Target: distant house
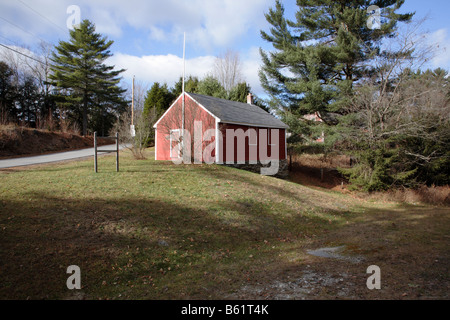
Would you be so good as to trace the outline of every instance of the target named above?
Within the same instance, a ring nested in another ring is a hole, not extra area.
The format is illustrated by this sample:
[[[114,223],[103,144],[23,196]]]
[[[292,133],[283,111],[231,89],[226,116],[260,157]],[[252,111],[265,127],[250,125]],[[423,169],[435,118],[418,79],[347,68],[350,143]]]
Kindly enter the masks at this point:
[[[330,125],[336,125],[338,122],[339,118],[341,115],[336,113],[322,112],[318,112],[318,111],[312,114],[308,114],[303,116],[304,119],[311,121],[324,123]],[[323,130],[321,134],[321,135],[314,140],[314,142],[319,143],[324,143],[325,141],[325,136]]]
[[[180,95],[170,107],[154,125],[155,133],[155,160],[177,160],[184,157],[181,150],[190,150],[192,160],[197,163],[241,164],[256,163],[272,160],[286,160],[286,130],[288,126],[274,116],[253,104],[252,95],[248,95],[247,104],[193,93],[185,93]],[[184,105],[184,122],[183,119],[183,103]]]
[[[319,112],[314,112],[316,113],[304,115],[303,118],[310,121],[319,122],[324,122],[320,116]],[[315,139],[314,142],[319,143],[324,143],[325,139],[324,133],[322,130],[321,136]]]

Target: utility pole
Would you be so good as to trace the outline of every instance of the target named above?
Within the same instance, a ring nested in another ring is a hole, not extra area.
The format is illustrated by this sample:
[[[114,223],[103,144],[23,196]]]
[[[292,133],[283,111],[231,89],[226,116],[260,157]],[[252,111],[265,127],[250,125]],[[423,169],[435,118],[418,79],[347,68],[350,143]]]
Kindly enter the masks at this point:
[[[134,117],[134,89],[135,77],[133,74],[132,85],[132,100],[131,115],[131,119],[130,132],[132,137],[136,136],[135,135]]]
[[[132,101],[131,118],[131,125],[134,125],[134,89],[135,81],[135,77],[133,74],[132,85]]]

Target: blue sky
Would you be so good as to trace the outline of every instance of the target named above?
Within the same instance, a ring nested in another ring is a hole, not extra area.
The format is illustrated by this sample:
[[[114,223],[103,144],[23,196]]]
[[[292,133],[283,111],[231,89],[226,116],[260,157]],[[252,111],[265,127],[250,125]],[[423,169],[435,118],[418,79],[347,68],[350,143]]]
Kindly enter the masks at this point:
[[[129,83],[134,74],[138,81],[151,85],[155,81],[168,83],[170,87],[182,74],[183,33],[186,32],[186,73],[201,77],[212,71],[215,57],[230,49],[240,53],[243,69],[243,76],[257,95],[264,95],[258,80],[258,70],[260,65],[259,48],[270,50],[270,46],[260,38],[260,29],[270,29],[263,15],[274,5],[274,0],[130,0],[125,1],[107,0],[0,0],[0,43],[10,46],[24,46],[34,51],[40,39],[55,44],[59,39],[68,40],[67,21],[73,12],[66,13],[69,5],[79,6],[81,19],[89,19],[95,23],[98,31],[115,42],[111,49],[114,55],[109,62],[119,68],[128,69],[123,75],[125,83]],[[443,0],[422,1],[418,0],[407,0],[400,12],[415,11],[418,18],[429,15],[423,29],[427,32],[427,39],[440,44],[440,51],[429,67],[450,69],[450,26],[448,16],[450,9],[450,2]],[[283,1],[288,17],[293,17],[296,10],[295,0]]]

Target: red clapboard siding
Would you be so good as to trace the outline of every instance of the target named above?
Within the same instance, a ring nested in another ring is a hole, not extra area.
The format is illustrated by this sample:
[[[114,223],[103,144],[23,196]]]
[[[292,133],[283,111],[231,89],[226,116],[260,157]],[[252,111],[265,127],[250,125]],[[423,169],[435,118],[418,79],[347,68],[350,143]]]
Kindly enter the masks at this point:
[[[191,134],[192,142],[195,134],[194,125],[195,121],[200,121],[202,129],[197,131],[204,137],[206,131],[211,129],[215,133],[220,132],[222,137],[217,144],[214,136],[200,145],[196,145],[191,148],[193,157],[195,155],[195,159],[200,162],[214,162],[217,152],[219,155],[218,163],[231,163],[256,162],[260,160],[282,160],[286,159],[286,130],[263,127],[241,125],[228,123],[217,123],[218,119],[200,105],[187,94],[185,96],[185,129]],[[155,130],[156,135],[155,139],[156,145],[155,160],[172,160],[170,153],[170,134],[171,130],[177,130],[182,128],[182,94],[156,124]],[[206,155],[207,158],[203,157],[203,151],[208,146],[209,150],[211,146],[219,146],[219,151],[215,150]],[[233,152],[227,155],[230,150],[227,150],[227,142],[230,143],[234,136],[234,143]],[[242,140],[242,148],[238,144],[239,140],[235,135],[246,135]],[[279,137],[277,141],[273,141],[274,135],[272,130],[278,130]],[[172,142],[172,145],[177,145],[177,142]],[[216,132],[216,125],[220,126]],[[261,147],[266,145],[266,149]]]
[[[169,140],[170,130],[181,129],[182,127],[181,123],[182,105],[182,96],[180,96],[172,106],[160,120],[156,127],[156,154],[155,156],[156,160],[172,160],[170,156],[170,138]],[[215,118],[202,108],[186,94],[185,103],[185,130],[189,131],[193,139],[194,137],[194,127],[195,121],[201,121],[202,125],[202,137],[207,129],[211,129],[215,130]],[[214,137],[209,141],[204,142],[202,146],[196,146],[194,147],[203,149],[208,145],[214,141]],[[200,161],[204,161],[207,159],[200,159]],[[212,155],[215,156],[214,152]]]
[[[221,160],[224,162],[246,162],[258,160],[281,160],[286,159],[285,136],[285,129],[278,129],[231,124],[224,124],[220,123],[219,127],[223,137],[220,150]],[[239,130],[243,130],[238,133],[244,132],[245,140],[244,144],[245,152],[238,150],[238,139],[236,136]],[[234,138],[234,143],[233,157],[226,156],[228,152],[227,147],[227,139]],[[271,141],[270,136],[273,131],[270,130],[278,130],[279,136],[277,141]],[[265,152],[261,153],[261,144],[265,144],[267,147],[267,153]],[[235,135],[227,135],[227,130],[234,130]],[[278,148],[278,157],[276,157],[276,153],[272,148]],[[249,134],[249,129],[253,133]],[[273,144],[272,147],[269,143]]]

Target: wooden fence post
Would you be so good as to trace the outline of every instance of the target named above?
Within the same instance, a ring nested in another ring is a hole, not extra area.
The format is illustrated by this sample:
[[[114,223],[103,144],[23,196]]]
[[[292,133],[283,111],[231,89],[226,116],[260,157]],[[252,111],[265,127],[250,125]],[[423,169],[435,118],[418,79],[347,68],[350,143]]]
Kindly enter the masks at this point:
[[[99,172],[98,171],[97,160],[97,132],[94,132],[94,165],[95,173]]]
[[[116,154],[116,171],[119,172],[119,133],[117,132],[114,138],[116,139],[116,148],[113,150],[98,150],[97,136],[97,132],[94,132],[94,167],[96,174],[98,171],[98,152],[105,152],[110,153],[115,152]],[[108,138],[112,138],[114,137],[110,137]]]
[[[119,172],[119,134],[117,131],[116,136],[116,171]]]

